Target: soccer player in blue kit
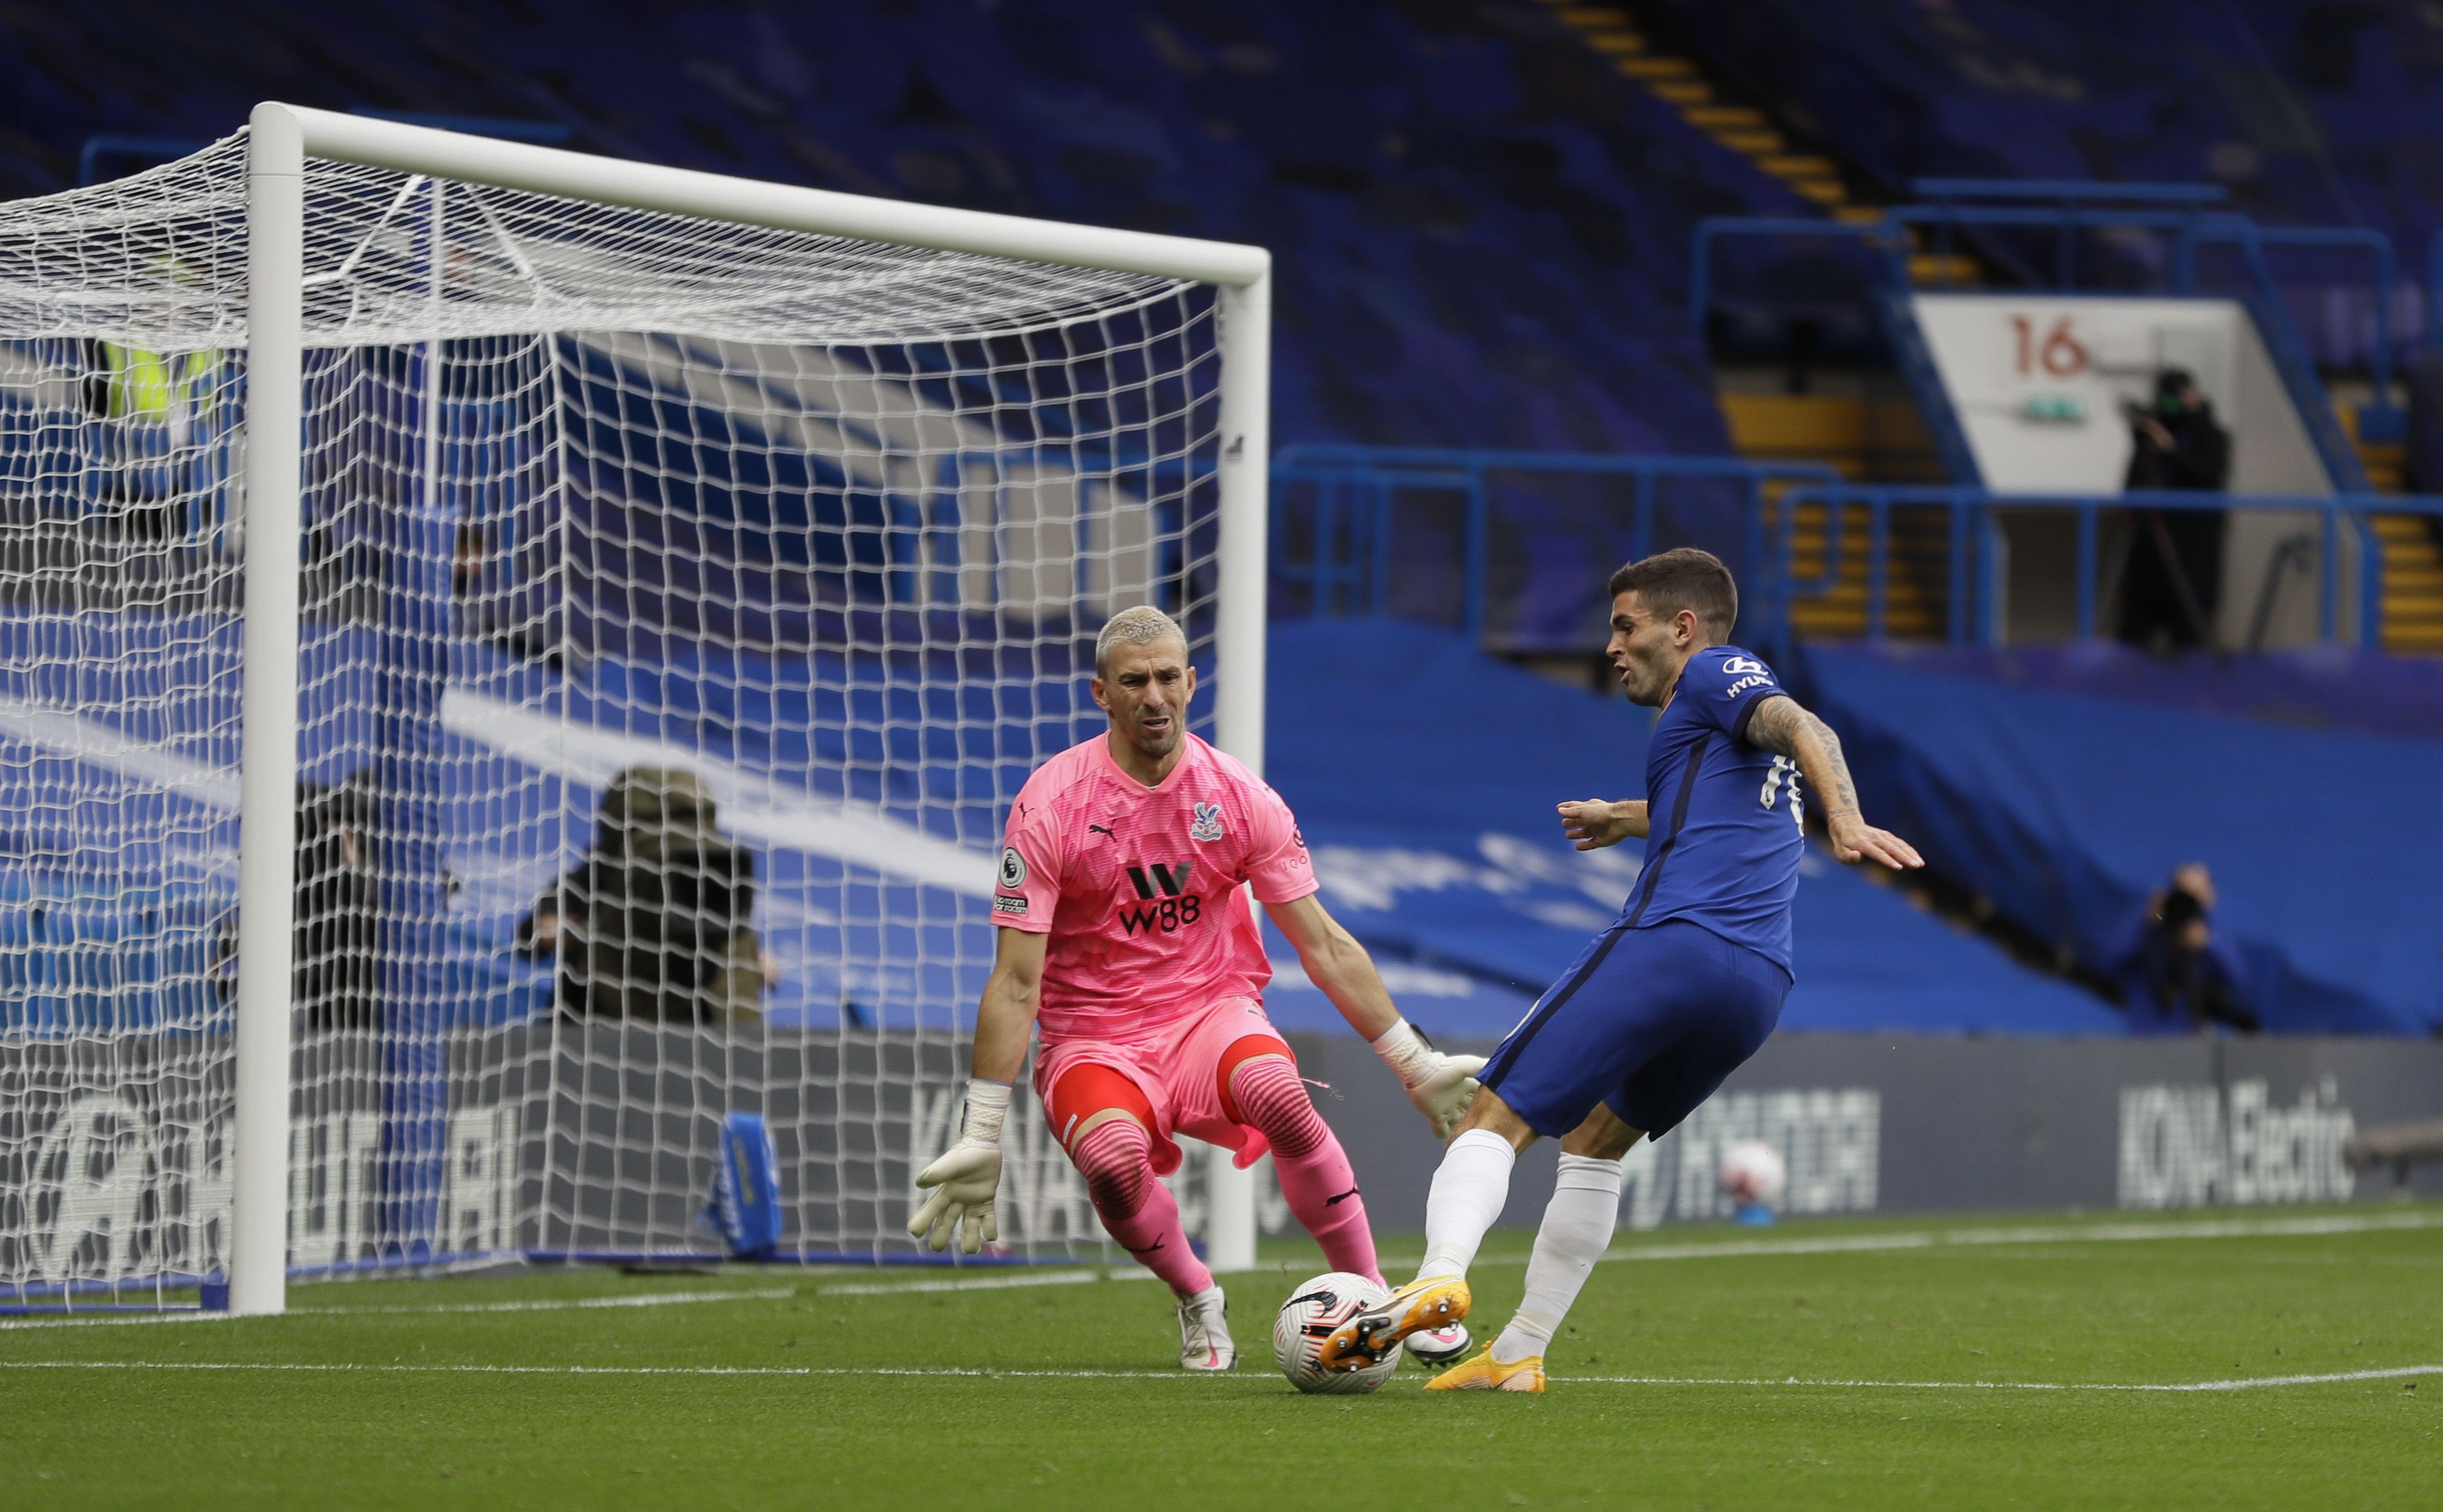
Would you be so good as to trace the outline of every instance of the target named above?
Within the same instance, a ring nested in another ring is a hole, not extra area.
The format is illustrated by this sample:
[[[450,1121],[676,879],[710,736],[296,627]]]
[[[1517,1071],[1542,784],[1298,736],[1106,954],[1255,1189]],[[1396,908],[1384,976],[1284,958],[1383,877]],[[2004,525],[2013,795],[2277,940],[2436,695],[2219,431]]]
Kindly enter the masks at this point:
[[[1557,1186],[1536,1235],[1520,1308],[1486,1350],[1435,1377],[1426,1389],[1542,1392],[1544,1349],[1614,1233],[1625,1155],[1637,1141],[1673,1129],[1767,1040],[1791,984],[1790,918],[1803,842],[1801,784],[1819,795],[1835,857],[1901,869],[1923,864],[1906,841],[1865,823],[1835,733],[1788,695],[1761,658],[1726,641],[1737,616],[1733,575],[1711,553],[1681,547],[1621,567],[1609,581],[1613,610],[1607,654],[1630,699],[1661,710],[1651,733],[1644,800],[1560,802],[1563,831],[1582,852],[1638,837],[1649,840],[1644,865],[1619,918],[1595,938],[1499,1045],[1433,1180],[1426,1211],[1426,1254],[1416,1280],[1336,1330],[1319,1352],[1326,1365],[1351,1369],[1387,1355],[1408,1332],[1456,1323],[1469,1309],[1466,1269],[1505,1204],[1515,1155],[1540,1135],[1562,1139]]]

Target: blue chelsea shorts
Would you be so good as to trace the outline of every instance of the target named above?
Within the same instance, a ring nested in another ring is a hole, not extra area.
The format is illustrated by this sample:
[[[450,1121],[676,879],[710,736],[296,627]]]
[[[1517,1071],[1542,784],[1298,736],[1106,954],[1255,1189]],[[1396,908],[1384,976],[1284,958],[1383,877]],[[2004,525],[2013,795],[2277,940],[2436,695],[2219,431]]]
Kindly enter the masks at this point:
[[[1762,1045],[1776,1024],[1792,977],[1773,960],[1682,919],[1634,929],[1616,924],[1598,935],[1500,1044],[1479,1076],[1536,1134],[1556,1138],[1575,1129],[1599,1102],[1651,1138],[1678,1125]]]

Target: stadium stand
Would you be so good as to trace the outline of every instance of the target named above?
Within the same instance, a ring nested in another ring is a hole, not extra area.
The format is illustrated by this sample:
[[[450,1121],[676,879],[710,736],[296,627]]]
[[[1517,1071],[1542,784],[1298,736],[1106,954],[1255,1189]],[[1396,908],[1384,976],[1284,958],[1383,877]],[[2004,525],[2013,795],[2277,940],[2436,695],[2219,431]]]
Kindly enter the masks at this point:
[[[26,194],[72,184],[81,141],[99,133],[205,140],[229,132],[256,100],[540,121],[580,149],[864,193],[1295,248],[1277,296],[1276,439],[1541,445],[1628,451],[1720,452],[1725,440],[1701,356],[1678,315],[1690,229],[1705,214],[1790,212],[1804,201],[1610,69],[1540,8],[1408,1],[1330,7],[1172,5],[1124,18],[1082,0],[1038,0],[981,12],[953,5],[719,11],[545,3],[508,10],[447,3],[352,12],[248,0],[197,19],[148,12],[140,28],[116,5],[11,16],[0,63],[0,94],[15,95],[14,132],[0,133],[0,186]]]
[[[2435,105],[2433,65],[2443,54],[2443,27],[2413,7],[2392,11],[2300,0],[2254,0],[2233,7],[2183,0],[2134,9],[2082,0],[2045,5],[1988,0],[1928,8],[1897,0],[1852,0],[1829,8],[1769,0],[1724,16],[1710,9],[1685,35],[1709,66],[1800,113],[1852,171],[1887,196],[1926,176],[2181,181],[2207,174],[2232,188],[2237,209],[2287,223],[2370,222],[2419,242],[2435,228],[2433,150],[2402,149],[2424,136]],[[1700,9],[1686,0],[1663,0],[1653,9],[1687,19]]]
[[[2186,181],[2208,177],[2232,191],[2232,208],[2275,224],[2377,226],[2405,249],[2423,249],[2437,228],[2443,153],[2431,144],[2438,106],[2435,62],[2443,57],[2443,24],[2426,9],[2280,0],[2227,5],[2183,0],[2135,8],[2086,1],[1978,0],[1932,7],[1904,0],[1853,0],[1831,7],[1780,0],[1726,9],[1692,0],[1659,0],[1644,9],[1711,72],[1749,98],[1771,101],[1835,157],[1866,197],[1891,203],[1924,177]],[[2362,356],[2372,307],[2363,298],[2324,309],[2308,325],[2311,351],[2325,363]]]
[[[2372,654],[2353,647],[2316,647],[2241,657],[2162,659],[2113,641],[2100,641],[2011,647],[1921,645],[1887,651],[1889,656],[1921,672],[1987,679],[2011,688],[2055,692],[2314,731],[2443,741],[2443,661]]]
[[[2159,879],[2183,860],[2204,859],[2219,880],[2221,927],[2236,938],[2249,969],[2250,996],[2271,1032],[2431,1033],[2443,993],[2443,863],[2403,837],[2437,833],[2443,809],[2429,779],[2439,754],[2430,723],[2425,737],[2297,728],[2192,708],[2027,686],[1898,651],[1812,646],[1804,673],[1814,703],[1845,733],[1867,807],[1916,841],[1934,869],[1975,890],[1993,911],[2091,965]],[[2245,700],[2234,677],[2224,698]]]
[[[1923,174],[2221,177],[2241,208],[2277,219],[2381,218],[2401,238],[2428,230],[2400,173],[2346,145],[2397,137],[2424,87],[2371,40],[2421,28],[2417,19],[2355,23],[2354,109],[2332,141],[2279,138],[2281,96],[2342,65],[2259,47],[2331,7],[2171,7],[2117,24],[2115,52],[2022,5],[1745,7],[1693,33],[1674,7],[1465,6],[1413,0],[1334,8],[1171,6],[1120,22],[1082,0],[1041,0],[983,12],[926,4],[810,16],[536,3],[505,13],[445,3],[297,24],[298,6],[248,0],[200,19],[147,13],[155,46],[131,52],[119,8],[10,14],[0,62],[0,184],[24,194],[71,183],[85,141],[210,139],[265,96],[475,120],[648,159],[963,205],[1259,242],[1284,249],[1277,318],[1276,444],[1352,440],[1826,460],[1851,476],[1926,478],[1938,467],[1920,417],[1896,395],[1724,396],[1686,308],[1691,230],[1708,215],[1860,215]],[[1634,787],[1643,729],[1624,707],[1510,672],[1443,632],[1344,618],[1277,626],[1274,773],[1342,867],[1335,896],[1454,1033],[1500,1029],[1616,903],[1622,878],[1561,850],[1546,831],[1556,786]],[[439,714],[455,758],[520,760],[486,711],[529,683],[603,731],[597,750],[551,775],[579,797],[487,853],[453,850],[449,992],[463,1013],[494,1021],[539,1011],[551,983],[511,948],[516,918],[552,872],[611,766],[684,747],[761,774],[822,678],[812,660],[739,651],[774,628],[667,624],[629,604],[620,617],[681,633],[613,648],[579,679],[469,630]],[[2012,677],[2104,709],[2078,727],[2098,738],[2156,719],[2204,760],[2225,737],[2396,777],[2392,747],[2233,722],[2304,701],[2335,729],[2430,739],[2427,685],[2363,662],[2304,693],[2272,666],[2210,672],[2064,656],[1996,662],[1967,647],[1920,663],[1821,650],[1809,661],[1828,698],[1872,728],[1853,688],[1885,676],[1935,708],[1938,675],[2038,726]],[[1828,862],[1803,883],[1793,1027],[2066,1033],[2116,1031],[2111,1011]],[[45,819],[108,776],[44,763],[42,729],[0,708],[0,731],[34,784],[0,819],[0,949],[23,939],[27,965],[0,983],[0,1015],[73,1017],[76,982],[143,979],[163,952],[214,951],[217,910],[167,858],[123,852],[106,892],[162,898],[142,928],[93,917],[91,873],[46,864]],[[2086,949],[2193,834],[2187,806],[2163,824],[2052,830],[1996,859],[1966,849],[1937,862],[2030,930]],[[2273,1027],[2414,1028],[2432,1023],[2437,991],[2421,970],[2317,953],[2269,909],[2280,863],[2216,857],[2255,959],[2284,984]],[[806,815],[723,808],[763,862],[783,985],[768,1005],[778,1021],[888,1021],[790,944],[789,913],[840,858],[795,847]],[[580,358],[592,383],[674,433],[720,423],[652,378],[652,355],[597,342]],[[1925,785],[1877,795],[1895,825],[2007,803],[1987,768],[1937,794]],[[2054,899],[2006,900],[2000,871],[2042,861],[2095,879],[2074,918]],[[1424,728],[1424,700],[1495,709],[1473,746]],[[60,415],[10,414],[15,452],[78,444]],[[1838,612],[1804,629],[1856,634],[1867,589],[1845,562]],[[519,416],[468,404],[457,433],[515,446]],[[847,514],[880,505],[817,464],[799,480]],[[1900,594],[1894,628],[1936,635],[1938,599]],[[966,862],[949,837],[905,829],[888,843],[932,848],[945,876]],[[1397,822],[1376,822],[1368,784],[1395,777],[1406,792]],[[1019,713],[1077,732],[1093,727],[1075,702]],[[163,729],[164,759],[226,762]],[[2406,520],[2397,548],[2418,572],[2433,551]],[[765,605],[802,642],[819,616]],[[726,527],[743,506],[715,487],[704,507]],[[987,762],[973,773],[978,795],[1015,780]],[[1520,759],[1519,729],[1568,731]],[[1802,575],[1822,567],[1820,536],[1799,543]],[[1794,101],[1775,124],[1739,100]],[[889,806],[890,792],[809,793]],[[597,491],[647,488],[605,470]],[[652,553],[651,530],[606,549]],[[2141,61],[2184,45],[2177,70]],[[165,1020],[216,1006],[161,1003]],[[990,827],[981,797],[962,828]]]

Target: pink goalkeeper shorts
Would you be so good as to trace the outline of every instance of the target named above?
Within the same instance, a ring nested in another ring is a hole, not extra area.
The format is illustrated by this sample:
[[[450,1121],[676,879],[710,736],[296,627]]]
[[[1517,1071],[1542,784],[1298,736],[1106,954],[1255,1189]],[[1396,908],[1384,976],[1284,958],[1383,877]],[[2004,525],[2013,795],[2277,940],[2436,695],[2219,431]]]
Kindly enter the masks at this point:
[[[1268,1152],[1262,1134],[1235,1121],[1224,1107],[1222,1089],[1225,1075],[1253,1054],[1291,1054],[1257,999],[1234,997],[1137,1041],[1071,1040],[1045,1044],[1035,1064],[1034,1084],[1056,1136],[1067,1146],[1068,1126],[1111,1103],[1087,1092],[1074,1097],[1059,1091],[1060,1079],[1078,1066],[1102,1066],[1119,1074],[1141,1094],[1153,1117],[1153,1165],[1165,1176],[1178,1170],[1183,1159],[1173,1136],[1183,1134],[1235,1152],[1235,1164],[1245,1169]]]

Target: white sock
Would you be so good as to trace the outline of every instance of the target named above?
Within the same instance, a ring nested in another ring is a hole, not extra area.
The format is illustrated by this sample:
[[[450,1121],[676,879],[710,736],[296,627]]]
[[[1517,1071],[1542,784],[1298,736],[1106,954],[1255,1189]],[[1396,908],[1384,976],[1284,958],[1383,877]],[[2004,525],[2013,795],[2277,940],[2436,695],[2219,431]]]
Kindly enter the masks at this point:
[[[1527,1269],[1525,1291],[1519,1310],[1493,1343],[1492,1358],[1505,1365],[1543,1355],[1595,1263],[1608,1247],[1616,1226],[1623,1175],[1619,1161],[1561,1154],[1555,1189],[1542,1220]]]
[[[1426,1212],[1426,1250],[1418,1277],[1464,1276],[1487,1229],[1497,1220],[1505,1205],[1515,1152],[1506,1138],[1489,1129],[1464,1131],[1452,1140],[1432,1180]]]

